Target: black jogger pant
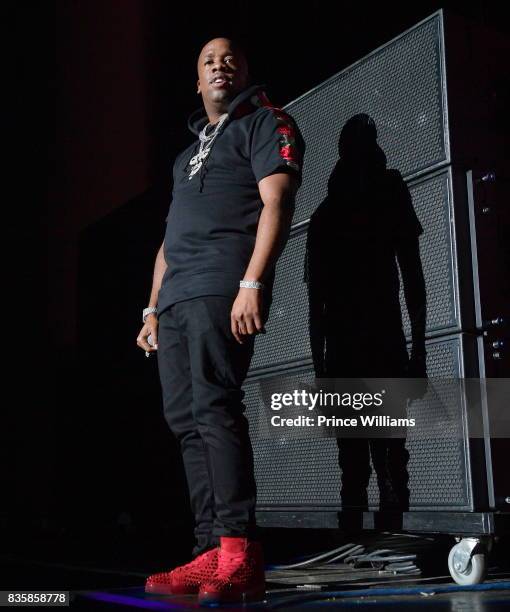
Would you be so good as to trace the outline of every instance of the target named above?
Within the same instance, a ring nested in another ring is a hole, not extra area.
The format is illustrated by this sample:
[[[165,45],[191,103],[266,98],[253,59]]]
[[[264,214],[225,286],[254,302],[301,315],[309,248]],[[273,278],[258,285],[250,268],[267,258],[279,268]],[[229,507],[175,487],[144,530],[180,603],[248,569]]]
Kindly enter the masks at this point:
[[[246,376],[253,352],[254,336],[247,336],[241,346],[231,333],[231,310],[234,298],[218,296],[205,296],[176,303],[159,315],[158,364],[163,395],[164,417],[180,444],[189,490],[191,506],[195,519],[195,534],[197,541],[193,556],[217,544],[221,535],[254,537],[256,489],[254,477],[252,448],[249,436],[241,387]]]

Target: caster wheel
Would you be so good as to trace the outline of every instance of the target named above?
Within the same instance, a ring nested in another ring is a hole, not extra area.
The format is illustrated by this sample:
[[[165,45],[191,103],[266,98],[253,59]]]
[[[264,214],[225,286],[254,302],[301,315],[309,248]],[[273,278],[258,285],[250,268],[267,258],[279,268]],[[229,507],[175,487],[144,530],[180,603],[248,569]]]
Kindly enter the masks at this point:
[[[448,562],[449,571],[454,581],[460,585],[473,585],[481,583],[485,579],[487,568],[487,561],[486,554],[482,552],[476,553],[469,558],[469,551],[467,551],[461,542],[453,547],[449,553]]]

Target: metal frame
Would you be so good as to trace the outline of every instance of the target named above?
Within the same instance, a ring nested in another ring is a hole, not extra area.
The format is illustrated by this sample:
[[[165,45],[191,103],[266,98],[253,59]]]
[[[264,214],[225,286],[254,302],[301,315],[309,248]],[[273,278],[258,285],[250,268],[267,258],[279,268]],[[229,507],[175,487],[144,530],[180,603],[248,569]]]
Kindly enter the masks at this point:
[[[408,532],[462,535],[490,535],[510,532],[510,513],[489,512],[413,511],[402,513],[401,529]],[[303,511],[297,508],[290,508],[278,513],[262,510],[257,512],[257,521],[260,527],[269,528],[298,528],[339,529],[339,511],[326,510],[320,506],[316,510],[310,509]],[[362,518],[363,529],[370,530],[377,529],[379,525],[387,523],[389,527],[394,525],[395,516],[386,515],[376,512],[364,512]]]

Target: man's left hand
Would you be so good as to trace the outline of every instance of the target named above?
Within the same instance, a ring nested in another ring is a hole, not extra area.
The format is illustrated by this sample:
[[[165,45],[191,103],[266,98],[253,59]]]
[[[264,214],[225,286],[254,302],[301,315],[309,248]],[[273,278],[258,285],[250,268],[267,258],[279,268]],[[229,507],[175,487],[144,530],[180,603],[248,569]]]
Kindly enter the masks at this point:
[[[262,319],[262,293],[260,289],[244,288],[240,288],[238,295],[234,302],[231,313],[231,327],[232,333],[238,342],[242,345],[244,336],[264,332],[264,325]]]

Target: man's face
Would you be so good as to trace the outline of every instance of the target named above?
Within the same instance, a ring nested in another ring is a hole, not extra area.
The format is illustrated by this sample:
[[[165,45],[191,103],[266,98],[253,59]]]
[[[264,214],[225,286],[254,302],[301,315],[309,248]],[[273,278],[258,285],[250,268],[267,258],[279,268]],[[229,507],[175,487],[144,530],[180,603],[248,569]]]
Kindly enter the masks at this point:
[[[217,38],[206,44],[200,54],[198,61],[198,73],[197,92],[202,94],[204,102],[218,103],[223,101],[227,103],[246,87],[248,80],[247,62],[242,51],[234,47],[230,40],[222,38]]]

